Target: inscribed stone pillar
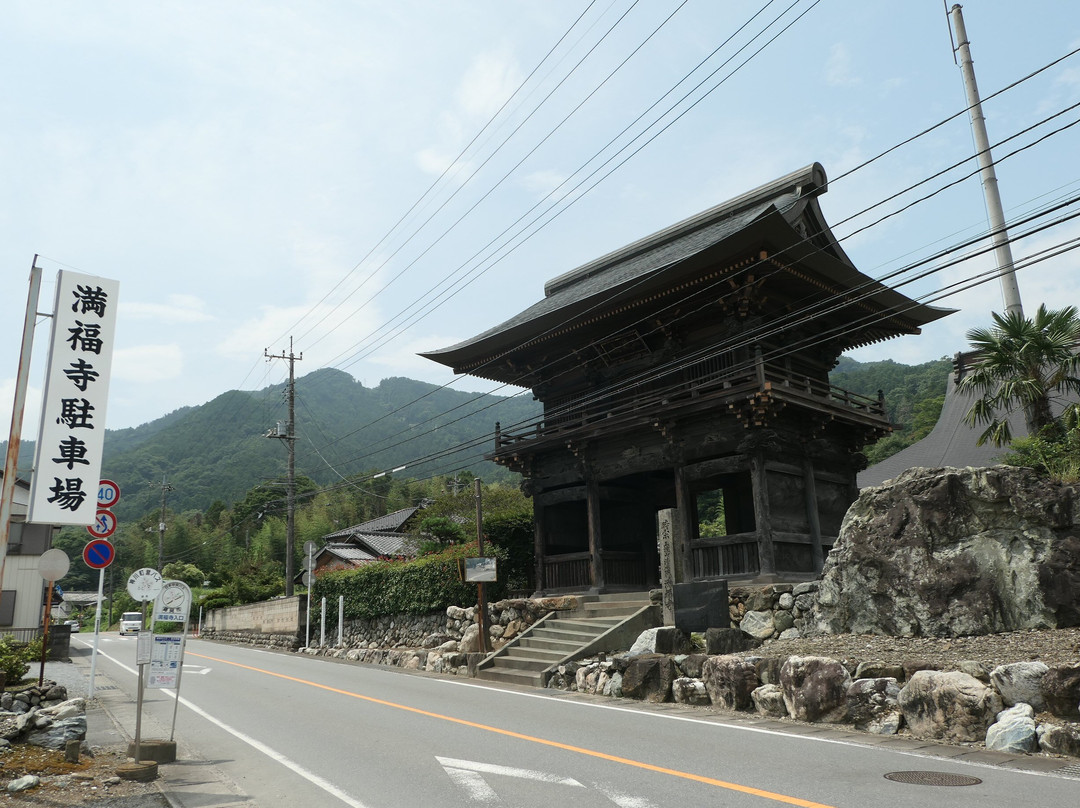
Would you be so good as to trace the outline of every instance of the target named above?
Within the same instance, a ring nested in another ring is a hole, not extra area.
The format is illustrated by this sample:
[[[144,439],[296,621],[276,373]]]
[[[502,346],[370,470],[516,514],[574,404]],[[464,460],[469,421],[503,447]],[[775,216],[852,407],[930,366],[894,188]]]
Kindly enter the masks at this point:
[[[662,617],[664,626],[675,626],[675,608],[674,587],[678,580],[677,571],[679,567],[676,550],[678,543],[676,536],[679,522],[679,513],[677,509],[665,509],[658,512],[658,520],[657,527],[662,599]]]
[[[677,465],[674,472],[677,514],[673,522],[675,542],[676,582],[681,583],[692,581],[694,577],[692,556],[690,544],[693,528],[691,520],[697,514],[693,496],[686,478],[685,469],[682,465]]]

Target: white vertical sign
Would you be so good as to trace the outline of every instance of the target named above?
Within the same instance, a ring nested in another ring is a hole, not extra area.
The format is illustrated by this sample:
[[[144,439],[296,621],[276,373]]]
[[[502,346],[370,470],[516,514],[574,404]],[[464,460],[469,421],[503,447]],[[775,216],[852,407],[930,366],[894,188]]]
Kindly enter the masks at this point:
[[[61,271],[58,275],[55,307],[27,521],[51,524],[89,525],[95,521],[104,439],[108,387],[115,334],[118,288],[118,281]]]

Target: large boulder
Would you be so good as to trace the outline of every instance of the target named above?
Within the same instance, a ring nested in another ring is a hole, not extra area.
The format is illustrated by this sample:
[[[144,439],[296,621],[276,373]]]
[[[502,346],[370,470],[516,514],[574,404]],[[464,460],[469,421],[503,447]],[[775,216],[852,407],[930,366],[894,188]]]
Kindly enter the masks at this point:
[[[850,674],[839,661],[822,657],[789,657],[780,669],[780,685],[789,714],[793,718],[808,722],[841,723],[847,719],[847,692],[851,684]]]
[[[1047,710],[1059,716],[1070,718],[1080,718],[1080,663],[1050,667],[1042,677],[1040,691]]]
[[[787,717],[788,711],[784,699],[783,692],[779,685],[773,684],[765,684],[753,690],[752,697],[756,711],[762,715],[775,718]]]
[[[915,673],[899,693],[898,702],[911,732],[915,737],[953,742],[981,742],[985,740],[987,730],[995,721],[1003,706],[1000,696],[990,687],[971,676],[958,671],[944,672],[924,670]]]
[[[844,518],[839,537],[826,561],[809,623],[818,633],[868,633],[895,636],[968,636],[1037,628],[1080,626],[1080,488],[1056,483],[1030,469],[997,466],[988,468],[909,469],[888,484],[863,490]]]
[[[677,677],[677,670],[671,657],[664,655],[644,655],[631,659],[622,676],[622,694],[627,697],[657,703],[668,701],[671,695],[671,685]]]
[[[1057,724],[1043,723],[1037,726],[1037,734],[1040,750],[1045,753],[1075,756],[1080,758],[1080,723]]]
[[[1006,752],[1027,753],[1035,751],[1038,746],[1034,716],[1034,711],[1029,704],[1020,703],[998,714],[996,722],[989,727],[986,734],[985,744],[987,749]]]
[[[1049,669],[1046,664],[1038,661],[1025,661],[998,666],[990,673],[990,680],[1001,696],[1005,705],[1009,707],[1019,704],[1029,704],[1036,712],[1044,709],[1045,703],[1041,690],[1042,680]]]
[[[728,655],[707,658],[702,668],[702,678],[712,704],[723,709],[736,710],[751,710],[754,706],[752,693],[760,685],[755,660]]]
[[[902,712],[898,703],[900,688],[896,678],[889,677],[856,679],[850,686],[847,693],[847,703],[848,719],[859,730],[879,735],[895,735],[902,726]]]

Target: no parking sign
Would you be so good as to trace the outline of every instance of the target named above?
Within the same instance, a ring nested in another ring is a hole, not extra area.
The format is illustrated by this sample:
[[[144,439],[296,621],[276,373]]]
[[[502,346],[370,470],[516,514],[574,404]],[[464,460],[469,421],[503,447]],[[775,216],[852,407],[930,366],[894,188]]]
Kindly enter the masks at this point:
[[[103,569],[111,564],[115,557],[115,549],[111,543],[104,538],[100,538],[87,543],[83,551],[83,559],[87,566],[93,569]]]

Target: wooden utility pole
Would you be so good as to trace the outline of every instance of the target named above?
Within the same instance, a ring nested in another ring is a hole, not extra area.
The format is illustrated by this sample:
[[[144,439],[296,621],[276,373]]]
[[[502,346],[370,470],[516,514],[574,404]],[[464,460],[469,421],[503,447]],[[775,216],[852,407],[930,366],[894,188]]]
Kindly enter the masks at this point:
[[[278,428],[267,433],[266,437],[279,439],[286,441],[288,452],[287,493],[287,523],[285,581],[285,596],[292,596],[294,592],[295,562],[294,558],[295,542],[295,385],[294,362],[302,359],[302,353],[298,355],[294,354],[291,336],[289,354],[271,355],[266,348],[263,355],[268,359],[281,359],[289,362],[289,380],[287,389],[288,419],[284,433],[279,422]]]

